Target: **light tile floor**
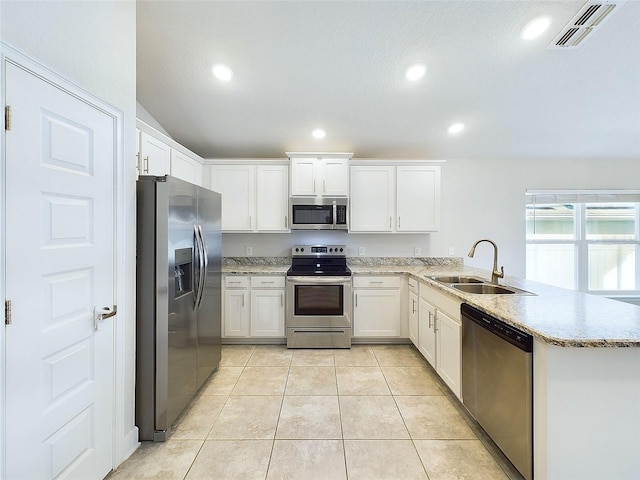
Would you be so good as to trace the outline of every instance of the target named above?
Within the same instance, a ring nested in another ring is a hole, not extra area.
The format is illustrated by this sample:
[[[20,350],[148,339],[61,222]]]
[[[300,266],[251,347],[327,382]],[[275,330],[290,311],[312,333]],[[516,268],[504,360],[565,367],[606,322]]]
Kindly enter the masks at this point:
[[[125,479],[259,479],[328,480],[427,479],[431,480],[470,479],[500,480],[521,478],[464,410],[413,346],[354,346],[349,350],[289,350],[282,346],[223,346],[221,367],[210,379],[174,426],[172,437],[165,443],[144,442],[131,458],[108,476],[108,480]]]

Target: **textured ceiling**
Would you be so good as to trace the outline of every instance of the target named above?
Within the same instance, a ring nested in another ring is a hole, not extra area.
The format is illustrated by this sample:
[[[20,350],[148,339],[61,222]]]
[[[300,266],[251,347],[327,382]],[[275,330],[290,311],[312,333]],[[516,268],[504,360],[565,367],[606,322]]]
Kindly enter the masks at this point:
[[[258,1],[137,1],[137,99],[177,141],[206,158],[284,157],[286,151],[348,151],[361,158],[489,159],[586,158],[640,158],[640,2],[629,0],[577,49],[553,50],[545,47],[585,3],[581,1]],[[523,26],[540,14],[552,17],[551,28],[540,38],[527,43],[519,38]],[[415,61],[427,64],[427,75],[413,84],[404,79],[404,70]],[[233,69],[234,79],[224,85],[210,74],[213,63],[226,63]],[[452,122],[465,122],[465,132],[454,137],[446,132]],[[328,131],[325,139],[315,140],[309,133],[318,126]]]

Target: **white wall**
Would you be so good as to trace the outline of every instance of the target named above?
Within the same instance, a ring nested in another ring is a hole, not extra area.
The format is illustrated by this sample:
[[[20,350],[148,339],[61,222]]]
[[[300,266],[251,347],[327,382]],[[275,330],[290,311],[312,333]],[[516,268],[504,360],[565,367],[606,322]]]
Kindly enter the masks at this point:
[[[118,300],[118,327],[121,333],[117,346],[119,383],[125,402],[124,411],[116,426],[117,462],[129,454],[134,441],[138,442],[134,427],[135,313],[135,153],[136,95],[136,5],[134,0],[107,1],[19,1],[1,0],[0,5],[0,37],[3,42],[23,53],[123,112],[123,138],[120,147],[125,160],[123,189],[117,193],[119,242],[118,247],[124,258],[120,265],[118,289],[123,295]]]
[[[137,102],[136,117],[148,125],[152,127],[165,135],[170,138],[172,138],[170,134],[160,124],[146,109],[143,105]]]

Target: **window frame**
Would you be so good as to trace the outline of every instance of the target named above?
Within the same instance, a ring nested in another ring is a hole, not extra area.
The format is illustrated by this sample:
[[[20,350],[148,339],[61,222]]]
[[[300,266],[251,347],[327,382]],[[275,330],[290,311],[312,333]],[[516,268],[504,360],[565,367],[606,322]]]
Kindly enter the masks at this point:
[[[573,239],[530,239],[525,232],[525,245],[574,245],[573,261],[574,271],[574,290],[591,294],[613,298],[640,298],[640,191],[582,191],[578,192],[556,191],[527,191],[526,207],[533,205],[573,205],[573,212],[574,230]],[[597,290],[589,289],[589,245],[635,245],[635,281],[636,289],[630,290]],[[587,205],[596,203],[622,203],[634,205],[634,239],[587,239],[586,224]],[[530,201],[530,196],[534,196],[534,201]],[[539,196],[543,201],[536,201]],[[554,199],[558,201],[548,201]]]

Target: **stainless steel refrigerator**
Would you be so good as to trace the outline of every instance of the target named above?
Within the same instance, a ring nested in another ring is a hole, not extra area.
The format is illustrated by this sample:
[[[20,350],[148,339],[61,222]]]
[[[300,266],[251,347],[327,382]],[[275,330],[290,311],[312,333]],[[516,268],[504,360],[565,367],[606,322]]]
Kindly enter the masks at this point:
[[[164,441],[169,436],[172,424],[212,372],[218,368],[221,355],[221,194],[172,177],[141,176],[137,183],[137,259],[136,420],[140,440]]]

